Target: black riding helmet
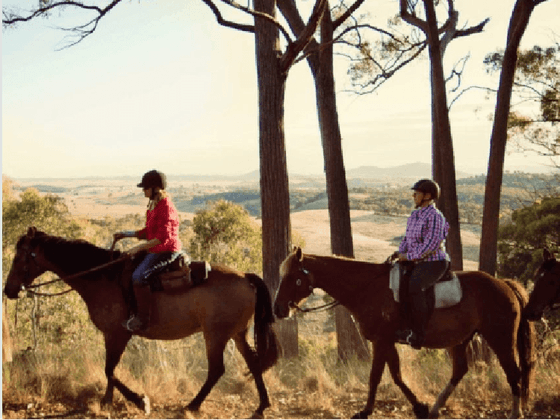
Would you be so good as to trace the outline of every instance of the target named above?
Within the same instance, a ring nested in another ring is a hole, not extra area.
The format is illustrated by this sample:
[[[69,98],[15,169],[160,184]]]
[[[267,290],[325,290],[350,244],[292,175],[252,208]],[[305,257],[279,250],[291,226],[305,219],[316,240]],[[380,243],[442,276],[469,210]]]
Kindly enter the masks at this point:
[[[167,182],[166,183],[166,178],[165,174],[159,171],[155,170],[151,170],[143,175],[141,183],[137,184],[137,186],[144,189],[149,188],[159,187],[160,189],[165,190]]]
[[[427,193],[431,194],[432,199],[437,200],[440,195],[440,188],[438,184],[434,181],[429,179],[422,179],[415,183],[411,189],[415,191],[419,191],[426,194]]]

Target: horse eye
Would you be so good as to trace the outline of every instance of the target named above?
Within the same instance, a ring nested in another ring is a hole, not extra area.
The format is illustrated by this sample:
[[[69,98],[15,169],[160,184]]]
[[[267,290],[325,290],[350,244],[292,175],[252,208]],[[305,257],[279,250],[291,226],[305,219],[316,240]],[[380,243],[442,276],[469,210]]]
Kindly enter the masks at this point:
[[[33,252],[29,254],[31,255],[31,257],[35,258],[36,256],[37,255]]]
[[[297,279],[296,282],[296,286],[301,286],[302,282],[301,279]]]

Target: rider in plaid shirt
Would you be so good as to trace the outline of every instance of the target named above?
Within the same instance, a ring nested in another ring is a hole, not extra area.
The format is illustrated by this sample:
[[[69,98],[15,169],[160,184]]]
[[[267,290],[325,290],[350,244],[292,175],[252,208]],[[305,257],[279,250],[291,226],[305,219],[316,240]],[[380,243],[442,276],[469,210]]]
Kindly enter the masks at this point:
[[[445,273],[449,269],[450,259],[445,249],[445,241],[449,229],[449,225],[442,213],[436,207],[434,201],[438,199],[440,190],[438,184],[432,180],[424,179],[419,181],[413,186],[416,209],[412,213],[407,222],[406,234],[394,256],[401,261],[414,261],[414,267],[412,271],[408,290],[411,315],[411,329],[402,330],[397,332],[397,337],[400,342],[408,344],[417,349],[421,348],[424,343],[426,326],[433,310],[435,301],[434,297],[433,286]]]

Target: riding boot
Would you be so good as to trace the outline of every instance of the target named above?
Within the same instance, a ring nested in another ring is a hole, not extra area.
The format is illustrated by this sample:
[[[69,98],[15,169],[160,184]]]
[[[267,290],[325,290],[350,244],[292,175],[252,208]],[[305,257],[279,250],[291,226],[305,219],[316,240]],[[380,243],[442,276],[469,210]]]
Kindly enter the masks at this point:
[[[151,291],[149,285],[134,285],[134,292],[136,300],[136,314],[123,323],[123,326],[131,332],[138,332],[146,329],[149,323],[150,317]]]
[[[411,346],[416,349],[420,349],[423,345],[425,340],[425,332],[428,321],[432,311],[430,305],[428,293],[433,293],[431,289],[430,290],[424,291],[411,295],[411,302],[414,316],[412,318],[412,334],[408,340]]]

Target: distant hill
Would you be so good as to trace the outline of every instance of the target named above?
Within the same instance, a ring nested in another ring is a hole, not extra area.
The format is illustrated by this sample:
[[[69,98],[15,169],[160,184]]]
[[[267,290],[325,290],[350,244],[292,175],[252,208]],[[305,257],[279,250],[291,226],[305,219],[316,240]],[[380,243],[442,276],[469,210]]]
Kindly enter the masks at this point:
[[[355,169],[347,170],[347,179],[357,178],[368,179],[383,179],[392,178],[396,179],[409,178],[419,179],[424,178],[431,178],[432,169],[431,165],[426,163],[417,162],[393,167],[382,168],[374,166],[363,166]],[[460,171],[455,173],[457,179],[471,176],[472,175]]]

